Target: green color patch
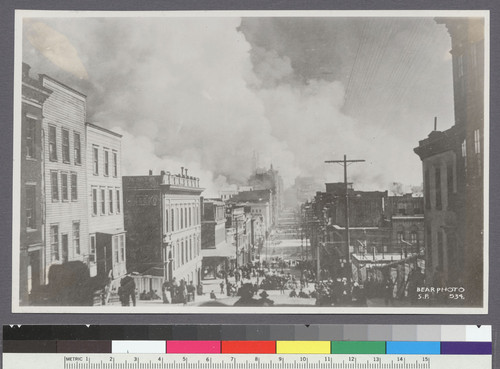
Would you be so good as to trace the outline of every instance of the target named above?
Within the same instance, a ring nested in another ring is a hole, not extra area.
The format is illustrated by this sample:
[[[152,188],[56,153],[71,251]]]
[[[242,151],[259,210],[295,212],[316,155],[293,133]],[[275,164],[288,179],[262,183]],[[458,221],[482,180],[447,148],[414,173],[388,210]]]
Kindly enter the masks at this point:
[[[331,350],[332,354],[386,354],[386,345],[385,341],[331,341]]]

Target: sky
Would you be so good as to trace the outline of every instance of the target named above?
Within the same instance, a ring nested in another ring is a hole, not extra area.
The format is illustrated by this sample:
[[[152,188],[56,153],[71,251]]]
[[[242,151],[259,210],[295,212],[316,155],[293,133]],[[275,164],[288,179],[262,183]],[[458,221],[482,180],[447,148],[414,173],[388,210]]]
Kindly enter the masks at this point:
[[[320,183],[344,180],[342,168],[323,161],[346,157],[367,161],[349,166],[349,179],[356,189],[388,190],[394,182],[402,183],[408,188],[422,184],[421,161],[412,149],[433,130],[434,116],[438,116],[438,130],[445,130],[454,124],[450,38],[444,26],[436,24],[432,18],[252,17],[128,17],[108,18],[33,18],[23,20],[23,60],[32,66],[32,74],[43,73],[53,77],[87,95],[87,120],[123,134],[122,165],[124,175],[145,175],[149,169],[179,172],[181,166],[189,168],[189,174],[200,178],[207,195],[214,195],[221,186],[230,183],[245,184],[257,156],[259,168],[272,165],[282,174],[286,186],[292,185],[297,176],[312,176]]]

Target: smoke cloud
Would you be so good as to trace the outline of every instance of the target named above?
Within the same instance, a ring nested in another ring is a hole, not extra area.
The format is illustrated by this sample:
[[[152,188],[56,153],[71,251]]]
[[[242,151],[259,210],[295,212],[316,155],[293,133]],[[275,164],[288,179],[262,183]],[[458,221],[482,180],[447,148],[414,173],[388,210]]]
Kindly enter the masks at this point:
[[[398,119],[412,115],[411,121],[390,125],[379,116],[370,123],[345,109],[347,80],[343,77],[325,78],[305,74],[296,64],[298,58],[297,47],[289,55],[270,44],[259,44],[253,41],[260,31],[243,26],[240,18],[176,18],[113,18],[39,19],[24,23],[23,60],[30,64],[35,72],[48,74],[88,95],[88,120],[123,134],[123,171],[126,175],[146,174],[149,169],[177,172],[181,166],[189,167],[189,174],[201,178],[202,186],[208,188],[204,196],[215,196],[219,187],[228,183],[245,183],[251,172],[253,154],[258,153],[260,167],[272,165],[280,171],[286,185],[291,185],[297,176],[311,176],[324,181],[341,180],[342,169],[323,164],[326,159],[341,159],[343,153],[368,161],[350,167],[350,181],[354,181],[357,188],[384,189],[392,182],[421,183],[420,161],[412,150],[427,133],[428,129],[411,130],[411,137],[406,133],[407,127],[435,112],[408,111],[408,106],[399,109]],[[58,45],[64,39],[66,44],[55,57],[51,42],[55,34]],[[341,59],[337,59],[339,72],[349,70]],[[65,66],[72,65],[71,59],[82,64],[75,70]],[[287,37],[274,34],[274,40]],[[353,39],[350,51],[357,46]]]

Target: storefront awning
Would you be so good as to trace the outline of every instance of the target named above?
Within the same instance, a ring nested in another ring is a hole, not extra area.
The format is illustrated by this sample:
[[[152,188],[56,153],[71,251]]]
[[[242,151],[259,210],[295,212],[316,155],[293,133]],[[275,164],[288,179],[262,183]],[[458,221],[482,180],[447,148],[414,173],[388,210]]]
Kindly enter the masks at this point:
[[[217,257],[235,259],[236,255],[236,248],[229,244],[225,243],[213,249],[202,249],[201,252],[202,257]]]

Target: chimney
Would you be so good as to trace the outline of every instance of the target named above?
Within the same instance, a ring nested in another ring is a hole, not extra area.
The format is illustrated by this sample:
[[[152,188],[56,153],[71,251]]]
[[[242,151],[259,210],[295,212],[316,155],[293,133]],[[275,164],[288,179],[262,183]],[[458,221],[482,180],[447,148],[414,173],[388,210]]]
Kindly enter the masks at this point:
[[[161,170],[160,173],[161,176],[164,176],[165,175],[165,171],[163,170]]]
[[[153,169],[152,171],[150,168],[149,173],[150,176],[153,175]]]
[[[437,116],[435,116],[434,119],[434,131],[437,131]]]
[[[31,68],[29,64],[25,63],[23,63],[22,66],[22,74],[24,78],[25,78],[29,77],[30,70]]]
[[[188,170],[189,169],[185,168],[185,174],[187,178],[188,176]]]
[[[181,176],[184,176],[184,167],[181,167]]]

